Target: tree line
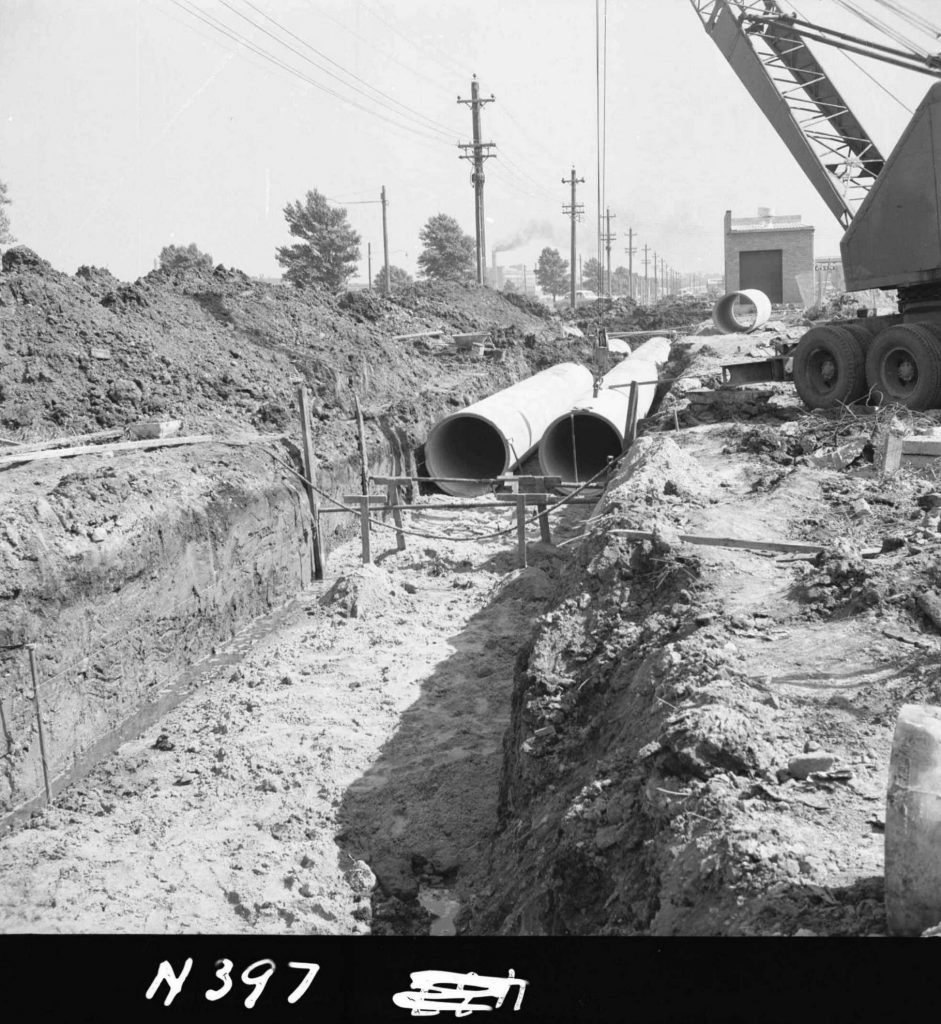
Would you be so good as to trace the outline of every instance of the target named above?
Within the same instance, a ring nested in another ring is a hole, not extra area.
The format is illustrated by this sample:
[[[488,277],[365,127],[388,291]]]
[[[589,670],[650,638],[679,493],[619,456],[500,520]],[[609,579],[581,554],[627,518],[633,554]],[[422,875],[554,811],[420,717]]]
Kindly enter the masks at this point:
[[[283,278],[298,286],[317,284],[335,290],[342,288],[353,274],[361,257],[360,236],[349,223],[347,210],[333,205],[317,190],[310,190],[304,198],[287,204],[283,211],[291,236],[297,241],[276,249],[276,260],[283,269]],[[476,276],[475,242],[450,215],[439,213],[429,218],[419,233],[422,249],[417,259],[421,276],[426,279],[471,282]],[[569,266],[557,250],[546,247],[542,250],[535,268],[535,278],[541,289],[555,299],[570,289]],[[213,268],[212,256],[192,244],[164,246],[159,255],[160,268],[170,271]],[[582,269],[582,285],[598,293],[602,292],[604,270],[597,259],[588,259]],[[10,204],[5,183],[0,180],[0,245],[14,241],[5,207]],[[619,266],[612,274],[612,291],[620,295],[628,291],[628,270]],[[402,268],[389,266],[392,291],[413,282],[411,276]],[[372,285],[380,292],[385,290],[385,271],[380,267]],[[514,290],[509,281],[506,290]]]

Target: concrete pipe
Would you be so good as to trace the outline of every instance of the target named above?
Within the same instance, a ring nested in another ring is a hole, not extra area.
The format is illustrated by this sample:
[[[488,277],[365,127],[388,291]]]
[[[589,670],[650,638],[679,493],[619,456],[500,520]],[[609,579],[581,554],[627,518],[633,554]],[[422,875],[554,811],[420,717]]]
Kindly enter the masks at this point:
[[[634,353],[616,365],[603,379],[597,396],[588,395],[559,417],[547,428],[539,446],[540,473],[560,477],[567,482],[585,482],[606,467],[609,459],[621,454],[627,421],[630,388],[613,386],[640,382],[638,389],[638,419],[646,414],[653,400],[656,388],[659,367],[669,359],[670,343],[666,338],[653,338],[636,348]]]
[[[439,421],[430,431],[425,444],[425,464],[430,477],[479,479],[499,476],[527,457],[539,442],[548,424],[571,407],[576,400],[592,392],[592,375],[588,369],[575,363],[562,363],[534,375]],[[463,483],[440,483],[440,488],[449,494],[466,496],[484,494],[490,489],[487,484]]]
[[[748,289],[730,293],[722,297],[715,303],[712,313],[713,323],[726,333],[750,332],[764,325],[771,317],[771,302],[766,294],[756,289]],[[747,303],[754,307],[754,315],[735,309],[737,303]]]

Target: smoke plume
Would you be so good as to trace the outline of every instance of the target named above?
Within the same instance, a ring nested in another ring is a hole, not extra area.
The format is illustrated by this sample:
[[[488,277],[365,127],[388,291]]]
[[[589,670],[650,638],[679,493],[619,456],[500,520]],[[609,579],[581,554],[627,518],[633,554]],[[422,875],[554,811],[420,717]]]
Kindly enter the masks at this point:
[[[535,239],[553,240],[555,236],[555,228],[551,221],[545,220],[540,221],[532,220],[522,226],[512,235],[505,237],[493,246],[493,252],[509,251],[520,247]]]

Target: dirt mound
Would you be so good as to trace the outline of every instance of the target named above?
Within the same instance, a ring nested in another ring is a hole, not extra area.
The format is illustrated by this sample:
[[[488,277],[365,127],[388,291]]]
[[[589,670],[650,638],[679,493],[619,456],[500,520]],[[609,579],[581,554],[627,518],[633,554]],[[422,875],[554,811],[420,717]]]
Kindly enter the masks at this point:
[[[6,251],[0,287],[0,316],[5,324],[0,349],[0,427],[25,439],[108,428],[141,418],[171,417],[184,420],[188,430],[226,430],[235,426],[280,430],[293,418],[295,382],[302,378],[313,391],[323,428],[317,454],[351,450],[349,423],[354,389],[368,411],[383,411],[398,402],[419,400],[445,372],[458,391],[477,397],[529,374],[538,357],[556,360],[547,323],[489,291],[450,285],[418,285],[390,299],[367,292],[334,295],[317,288],[300,289],[258,282],[235,269],[153,271],[132,284],[120,283],[105,269],[82,266],[74,277],[58,272],[23,246]],[[421,352],[410,340],[394,340],[396,335],[439,329],[446,333],[503,328],[502,342],[509,350],[504,362],[476,361],[469,355]],[[525,348],[524,339],[546,339],[551,351]]]
[[[653,330],[690,327],[711,314],[711,303],[707,300],[691,296],[665,298],[649,306],[642,306],[630,298],[600,299],[577,306],[573,311],[570,307],[562,310],[563,321],[575,323],[583,332],[593,335],[602,323],[611,332]]]
[[[894,715],[905,700],[938,700],[935,662],[941,605],[935,586],[941,540],[934,482],[906,476],[881,481],[871,467],[835,469],[809,464],[762,443],[746,451],[723,443],[739,429],[721,428],[641,439],[592,521],[591,530],[516,666],[511,724],[505,739],[499,834],[475,900],[461,924],[469,933],[719,935],[884,934],[881,812]],[[824,545],[823,555],[806,559],[677,543],[679,532],[719,537],[813,540]],[[617,533],[622,527],[653,529],[653,540],[632,543]],[[774,482],[752,486],[765,461],[778,467]]]
[[[387,610],[394,601],[396,589],[392,579],[387,572],[373,565],[366,565],[349,575],[338,577],[322,600],[323,606],[334,609],[341,617],[360,618],[371,618]]]

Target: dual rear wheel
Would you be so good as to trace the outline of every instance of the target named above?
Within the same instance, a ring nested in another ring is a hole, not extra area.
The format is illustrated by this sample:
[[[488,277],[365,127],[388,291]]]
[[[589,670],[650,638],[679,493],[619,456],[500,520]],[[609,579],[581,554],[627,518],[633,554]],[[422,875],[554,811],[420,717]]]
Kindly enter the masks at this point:
[[[863,324],[827,325],[811,328],[801,339],[794,354],[793,375],[798,394],[807,407],[826,409],[850,404],[868,396],[874,404],[899,404],[915,410],[941,407],[941,329],[933,323],[896,324],[872,336]]]

